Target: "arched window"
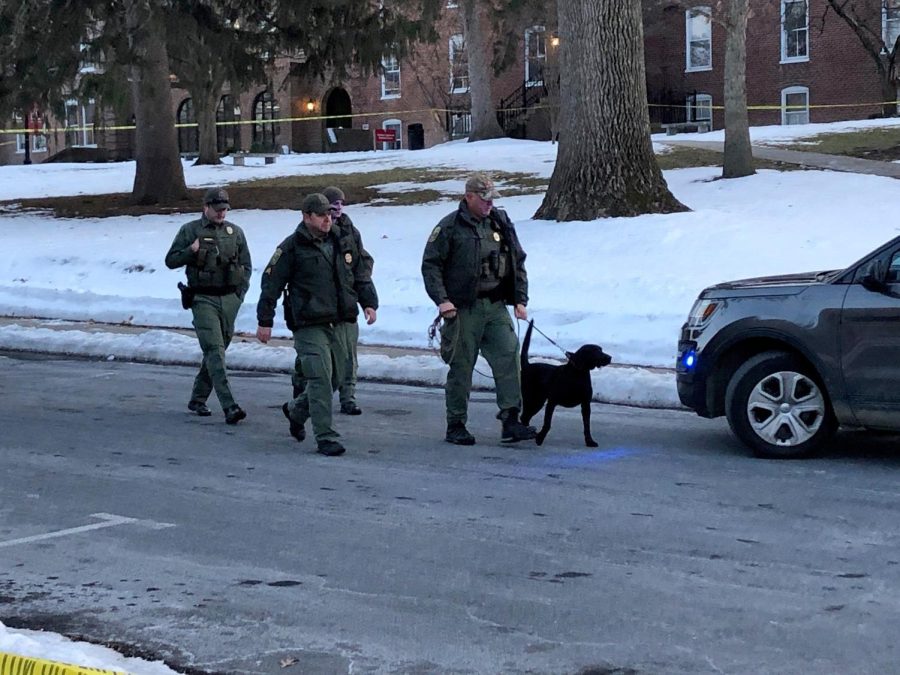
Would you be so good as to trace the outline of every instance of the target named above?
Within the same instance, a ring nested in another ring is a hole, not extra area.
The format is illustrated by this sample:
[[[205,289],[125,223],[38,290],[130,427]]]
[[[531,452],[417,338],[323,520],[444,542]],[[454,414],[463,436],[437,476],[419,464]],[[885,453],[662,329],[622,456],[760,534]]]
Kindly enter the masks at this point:
[[[181,126],[177,127],[179,152],[182,153],[195,153],[199,152],[199,144],[198,131],[196,125],[196,116],[191,98],[185,98],[178,107],[176,119],[179,125],[185,124],[190,126]]]
[[[229,154],[240,149],[240,126],[236,124],[228,124],[228,123],[240,121],[240,109],[236,101],[229,93],[221,97],[216,112],[217,150],[220,155]]]
[[[254,99],[252,115],[252,143],[251,150],[261,152],[276,152],[276,142],[280,132],[277,120],[281,111],[278,103],[270,90],[263,91]]]
[[[781,93],[782,125],[809,124],[809,89],[804,86],[794,86],[783,89]]]

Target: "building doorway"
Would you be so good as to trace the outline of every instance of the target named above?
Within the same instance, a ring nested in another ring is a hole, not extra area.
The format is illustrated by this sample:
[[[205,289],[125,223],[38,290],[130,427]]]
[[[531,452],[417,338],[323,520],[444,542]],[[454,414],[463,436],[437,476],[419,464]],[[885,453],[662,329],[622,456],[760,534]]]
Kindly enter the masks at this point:
[[[336,87],[330,91],[325,100],[325,124],[326,128],[343,128],[347,129],[352,128],[352,105],[350,97],[346,90],[340,87]]]

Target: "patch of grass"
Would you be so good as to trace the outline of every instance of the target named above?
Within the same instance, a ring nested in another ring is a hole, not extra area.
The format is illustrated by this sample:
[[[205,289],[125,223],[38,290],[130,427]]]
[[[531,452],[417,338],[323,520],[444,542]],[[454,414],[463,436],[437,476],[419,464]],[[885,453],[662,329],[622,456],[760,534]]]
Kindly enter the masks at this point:
[[[349,204],[377,201],[377,206],[398,205],[406,206],[433,202],[445,197],[454,198],[458,195],[446,195],[426,185],[431,183],[451,180],[464,181],[469,172],[455,169],[396,168],[388,170],[342,174],[330,174],[286,176],[235,182],[227,185],[232,206],[238,209],[283,210],[299,211],[302,200],[306,194],[319,191],[330,185],[339,186],[344,192]],[[151,214],[200,214],[204,189],[188,189],[188,198],[172,205],[134,205],[128,193],[15,200],[0,203],[0,213],[24,210],[40,210],[62,218],[112,217],[126,215],[137,216]],[[530,174],[509,172],[491,172],[495,180],[503,185],[503,195],[510,196],[537,193],[547,188],[547,180]],[[401,191],[380,191],[375,187],[393,183],[422,184],[423,188]]]
[[[793,150],[822,153],[885,161],[892,161],[900,159],[900,127],[884,127],[841,133],[827,133],[804,139],[800,139],[801,142],[785,146],[778,146]]]
[[[717,151],[681,146],[673,146],[670,152],[657,156],[658,165],[663,170],[704,167],[723,167],[723,154]],[[800,170],[798,165],[754,158],[753,163],[755,169],[770,169],[782,171]]]

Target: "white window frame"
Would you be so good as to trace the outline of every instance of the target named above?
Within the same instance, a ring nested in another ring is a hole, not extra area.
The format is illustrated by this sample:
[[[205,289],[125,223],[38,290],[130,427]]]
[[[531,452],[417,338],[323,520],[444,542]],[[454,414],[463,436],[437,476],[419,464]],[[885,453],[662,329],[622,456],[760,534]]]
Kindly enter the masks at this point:
[[[688,97],[686,101],[687,117],[688,121],[708,122],[711,130],[713,113],[712,106],[712,95],[704,93],[699,93],[692,97]],[[698,115],[698,111],[703,111],[703,116]]]
[[[450,94],[465,93],[469,91],[468,65],[467,53],[465,45],[465,38],[463,34],[455,34],[450,36],[449,41],[450,86]],[[457,59],[462,55],[465,59],[464,63],[466,67],[465,73],[462,72],[461,63],[457,63]]]
[[[547,55],[546,30],[544,26],[540,25],[536,25],[528,28],[524,31],[524,53],[525,75],[525,87],[531,87],[543,85],[543,72],[546,66]],[[541,75],[540,79],[534,79],[531,72],[530,63],[533,60],[542,62]],[[542,37],[537,44],[539,46],[537,54],[532,54],[530,48],[531,42],[530,38],[534,35],[539,33]]]
[[[402,139],[403,141],[403,125],[401,120],[393,118],[382,121],[382,129],[396,128],[396,138],[393,144],[386,142],[382,143],[382,150],[403,149]]]
[[[781,50],[781,63],[808,62],[810,49],[809,40],[809,0],[781,0],[781,24],[780,28]],[[803,31],[804,43],[804,54],[791,56],[787,55],[788,43],[788,37],[785,28],[786,6],[790,4],[795,4],[799,2],[804,3],[806,8],[806,19],[804,27],[799,29],[793,29],[797,32]]]
[[[782,125],[805,124],[809,124],[809,107],[810,103],[809,94],[809,88],[804,86],[794,86],[781,89],[781,103]],[[806,107],[804,111],[792,110],[787,110],[787,96],[796,94],[803,94],[806,98]],[[805,121],[790,121],[789,115],[797,116],[800,115],[805,115]]]
[[[399,59],[396,56],[392,55],[382,59],[381,90],[381,99],[396,99],[401,97],[402,90],[401,85],[401,75]],[[394,78],[395,73],[396,82],[396,86],[388,85],[388,77],[390,74],[392,81]]]
[[[900,35],[900,0],[884,0],[882,7],[882,39],[886,47],[885,51],[888,52],[894,47],[897,35]],[[891,39],[889,27],[893,27],[894,38]]]
[[[75,99],[67,99],[65,102],[65,109],[66,113],[64,123],[65,133],[68,133],[69,124],[68,117],[68,111],[70,107],[76,107],[76,122],[75,127],[80,128],[80,131],[75,131],[76,139],[80,134],[80,142],[67,145],[67,147],[97,147],[93,124],[89,125],[86,124],[86,114],[87,110],[86,105],[95,105],[95,100],[92,98],[86,101],[82,101]]]
[[[685,15],[685,25],[686,51],[685,72],[699,72],[712,70],[712,31],[711,8],[707,6],[698,6],[686,10]],[[708,41],[708,63],[704,64],[694,64],[692,61],[692,51],[691,47],[692,43]],[[697,37],[693,35],[692,29],[693,19],[701,15],[706,16],[707,20],[708,34],[706,37]]]

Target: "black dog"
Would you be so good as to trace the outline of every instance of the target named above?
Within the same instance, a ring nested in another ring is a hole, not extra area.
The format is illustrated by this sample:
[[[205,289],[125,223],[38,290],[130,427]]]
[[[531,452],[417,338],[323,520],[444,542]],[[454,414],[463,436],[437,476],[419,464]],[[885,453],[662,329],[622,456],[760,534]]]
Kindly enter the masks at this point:
[[[610,364],[612,359],[596,344],[586,344],[573,353],[567,352],[568,361],[564,365],[532,364],[528,362],[528,353],[533,326],[532,319],[526,332],[521,351],[521,366],[523,409],[521,420],[524,425],[546,404],[543,425],[536,438],[536,444],[541,445],[549,431],[554,410],[558,406],[568,407],[581,406],[585,444],[589,447],[598,447],[590,433],[590,405],[593,392],[590,375],[590,371]]]

